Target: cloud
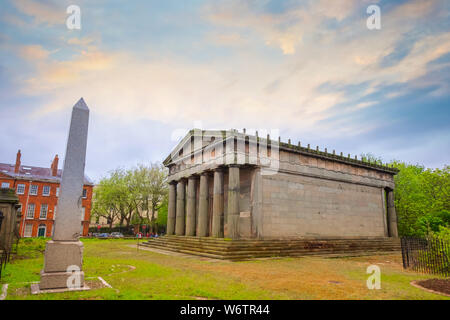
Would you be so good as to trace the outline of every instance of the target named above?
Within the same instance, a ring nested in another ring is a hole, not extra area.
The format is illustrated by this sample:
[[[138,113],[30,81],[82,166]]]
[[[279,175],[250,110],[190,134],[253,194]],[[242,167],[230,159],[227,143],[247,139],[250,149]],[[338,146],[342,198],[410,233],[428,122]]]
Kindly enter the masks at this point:
[[[21,56],[26,60],[30,61],[43,60],[47,59],[50,53],[50,52],[46,50],[40,45],[24,45],[26,46],[22,46],[19,50]]]
[[[32,96],[49,96],[33,116],[42,117],[66,107],[83,96],[91,107],[106,117],[131,124],[138,119],[155,121],[185,128],[191,127],[195,121],[202,120],[205,127],[225,128],[234,127],[297,128],[303,132],[320,130],[325,135],[359,133],[375,130],[379,124],[374,122],[369,125],[356,121],[325,122],[342,114],[360,113],[372,108],[384,98],[394,98],[395,94],[376,96],[381,87],[396,84],[407,84],[402,90],[433,85],[442,88],[442,78],[422,80],[423,76],[440,67],[428,64],[450,51],[450,31],[431,34],[418,33],[410,50],[394,63],[384,67],[380,62],[392,53],[407,32],[421,27],[424,21],[420,19],[405,24],[405,18],[399,14],[405,5],[410,15],[416,12],[412,4],[397,5],[394,9],[383,14],[381,31],[369,31],[365,26],[365,9],[355,15],[359,2],[346,2],[345,6],[327,7],[325,2],[311,2],[306,5],[275,13],[252,8],[247,1],[241,4],[232,0],[225,5],[209,5],[203,17],[214,27],[206,35],[209,43],[234,47],[229,55],[212,57],[206,61],[189,59],[179,52],[135,52],[121,48],[106,50],[94,45],[92,36],[67,39],[72,55],[56,60],[47,55],[40,63],[36,62],[35,71],[22,82],[22,92]],[[322,24],[331,20],[335,23],[345,21],[328,28]],[[324,92],[319,89],[327,83],[333,89]],[[355,86],[351,92],[343,90],[346,86]],[[283,54],[273,55],[273,47]],[[39,49],[34,47],[35,54],[39,56]],[[262,50],[260,44],[269,46]]]
[[[68,44],[80,46],[87,46],[91,44],[97,40],[93,37],[83,37],[77,38],[73,37],[68,40],[67,41]]]
[[[48,25],[63,24],[65,23],[66,16],[66,8],[61,6],[61,2],[51,1],[44,1],[20,0],[11,1],[15,7],[22,13],[31,17],[33,17],[35,22],[39,24],[43,23]]]

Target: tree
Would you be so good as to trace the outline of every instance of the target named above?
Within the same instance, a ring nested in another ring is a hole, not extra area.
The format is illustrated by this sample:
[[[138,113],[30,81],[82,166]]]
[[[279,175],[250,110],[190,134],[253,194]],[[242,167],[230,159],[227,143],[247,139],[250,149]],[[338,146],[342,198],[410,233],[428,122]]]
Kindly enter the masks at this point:
[[[168,194],[167,181],[167,171],[160,163],[154,163],[147,167],[141,164],[131,171],[129,173],[130,180],[132,181],[132,186],[131,191],[134,195],[136,210],[142,219],[146,219],[151,226],[153,233],[155,226],[156,214],[160,208]]]
[[[121,227],[124,223],[128,226],[133,223],[140,224],[144,222],[154,226],[156,223],[156,214],[166,200],[167,196],[167,171],[162,165],[155,163],[148,166],[141,164],[134,168],[127,170],[119,168],[110,172],[108,177],[101,179],[100,183],[96,186],[93,201],[93,216],[101,217],[105,217],[112,228],[115,219],[119,219],[119,224]]]
[[[405,236],[423,236],[433,232],[439,231],[440,226],[450,227],[450,167],[446,166],[442,169],[426,169],[420,165],[412,165],[397,161],[390,162],[400,171],[394,178],[395,182],[395,202],[398,218],[398,222],[399,234]]]

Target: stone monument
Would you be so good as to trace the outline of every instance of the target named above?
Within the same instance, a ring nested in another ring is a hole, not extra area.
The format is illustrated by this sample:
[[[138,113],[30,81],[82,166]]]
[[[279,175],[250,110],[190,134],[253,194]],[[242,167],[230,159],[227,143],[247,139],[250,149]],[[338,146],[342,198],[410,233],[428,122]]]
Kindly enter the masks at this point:
[[[84,274],[82,270],[83,256],[83,244],[79,239],[81,228],[81,205],[84,177],[89,115],[89,110],[82,97],[73,107],[60,187],[60,193],[58,201],[58,212],[55,219],[53,240],[48,241],[46,245],[44,267],[41,273],[41,281],[38,285],[32,286],[32,293],[65,291],[70,290],[85,290],[89,289],[84,283]]]

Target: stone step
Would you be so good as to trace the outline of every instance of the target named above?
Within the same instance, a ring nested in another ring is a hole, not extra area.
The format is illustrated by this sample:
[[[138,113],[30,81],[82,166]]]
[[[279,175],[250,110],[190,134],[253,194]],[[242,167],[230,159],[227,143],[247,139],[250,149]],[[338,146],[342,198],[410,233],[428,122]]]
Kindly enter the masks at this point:
[[[266,255],[270,256],[277,255],[305,254],[309,252],[335,252],[374,251],[386,251],[399,250],[400,248],[396,246],[385,245],[381,246],[359,246],[355,247],[341,246],[326,249],[322,248],[300,248],[296,247],[288,248],[284,248],[276,250],[272,249],[259,250],[255,250],[251,247],[240,250],[233,250],[219,251],[214,248],[204,247],[195,247],[188,245],[183,245],[153,241],[152,243],[144,243],[145,246],[154,247],[158,247],[170,250],[186,250],[192,252],[202,252],[215,255],[227,256],[261,256]]]
[[[235,243],[236,242],[228,243],[218,243],[214,241],[190,241],[190,239],[185,240],[181,239],[172,239],[162,237],[164,238],[150,239],[148,243],[152,243],[156,241],[168,243],[178,243],[184,245],[190,245],[200,247],[208,246],[212,249],[214,247],[221,250],[238,250],[242,248],[252,247],[257,248],[275,248],[284,249],[284,248],[301,246],[314,247],[319,246],[323,244],[335,246],[345,245],[350,246],[359,246],[362,242],[366,247],[367,245],[378,246],[387,244],[392,245],[396,245],[400,246],[400,242],[389,240],[372,241],[364,240],[355,240],[351,241],[347,240],[333,241],[304,241],[306,240],[296,241],[279,242],[271,243],[270,241],[264,240],[257,242],[252,241]]]
[[[196,242],[196,243],[203,242],[213,243],[220,244],[227,244],[238,245],[243,243],[248,244],[254,243],[255,244],[270,244],[293,243],[309,241],[319,242],[323,241],[328,242],[332,241],[335,242],[358,241],[372,242],[387,241],[397,241],[397,239],[387,238],[383,237],[363,238],[329,238],[317,239],[313,238],[291,239],[277,239],[259,240],[253,239],[237,240],[233,240],[221,238],[203,237],[179,236],[164,236],[156,239],[166,239],[171,241]]]
[[[187,241],[186,242],[180,241],[173,241],[165,239],[152,239],[147,242],[148,244],[157,243],[173,245],[177,245],[195,248],[206,248],[224,251],[231,251],[247,250],[251,248],[259,250],[285,250],[293,248],[303,248],[307,249],[312,248],[323,248],[323,244],[326,247],[339,248],[343,247],[347,248],[370,247],[380,247],[389,246],[400,247],[400,243],[393,243],[389,241],[373,243],[365,242],[358,242],[322,243],[311,242],[307,243],[306,242],[300,243],[287,243],[280,245],[267,245],[261,244],[257,246],[253,244],[242,244],[238,246],[234,246],[230,245],[226,246],[217,246],[217,245],[205,242],[201,243],[194,243]]]
[[[187,254],[216,259],[236,261],[242,261],[261,258],[282,257],[290,257],[313,256],[335,257],[368,255],[376,253],[377,254],[386,254],[399,251],[397,250],[362,250],[354,251],[356,250],[337,252],[333,251],[317,250],[287,252],[277,253],[264,253],[260,252],[241,254],[226,254],[222,255],[199,251],[194,251],[186,249],[180,248],[160,246],[153,246],[144,244],[140,244],[147,247],[154,247],[158,249]]]

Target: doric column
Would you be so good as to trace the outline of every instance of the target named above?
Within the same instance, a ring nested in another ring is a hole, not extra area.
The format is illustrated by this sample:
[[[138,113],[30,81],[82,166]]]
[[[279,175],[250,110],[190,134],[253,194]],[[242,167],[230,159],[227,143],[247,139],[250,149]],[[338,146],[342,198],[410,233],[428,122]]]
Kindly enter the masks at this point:
[[[192,176],[188,178],[187,200],[186,215],[186,236],[195,236],[196,226],[196,178]]]
[[[208,231],[209,227],[208,220],[208,174],[203,172],[200,176],[199,199],[199,204],[198,227],[198,232],[197,236],[204,237],[208,236]]]
[[[185,233],[185,184],[184,180],[180,180],[177,184],[176,197],[176,221],[175,225],[176,235],[184,235]]]
[[[231,165],[229,168],[228,183],[228,193],[227,224],[227,228],[228,238],[235,239],[239,238],[239,224],[240,212],[239,208],[240,186],[240,182],[239,167],[235,165]]]
[[[213,198],[213,206],[212,229],[212,237],[224,238],[224,204],[223,175],[223,171],[220,169],[216,169],[214,173]]]
[[[175,182],[171,182],[170,184],[169,182],[169,192],[168,207],[167,228],[167,235],[173,235],[175,234],[176,212],[176,184]]]
[[[386,190],[387,194],[387,206],[388,224],[389,236],[397,238],[398,236],[397,221],[397,217],[395,208],[394,197],[394,192],[391,188]]]

